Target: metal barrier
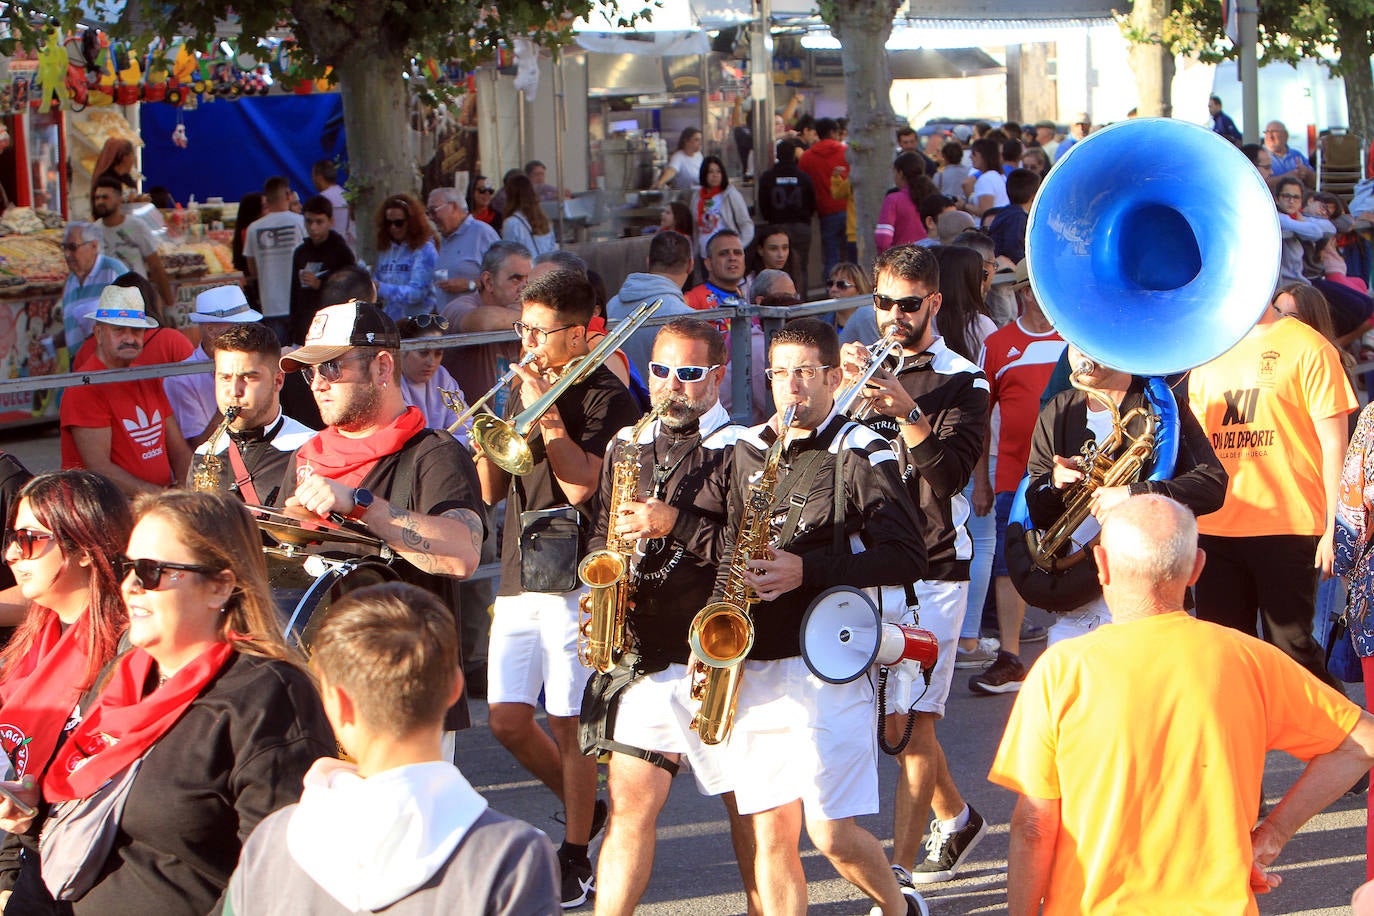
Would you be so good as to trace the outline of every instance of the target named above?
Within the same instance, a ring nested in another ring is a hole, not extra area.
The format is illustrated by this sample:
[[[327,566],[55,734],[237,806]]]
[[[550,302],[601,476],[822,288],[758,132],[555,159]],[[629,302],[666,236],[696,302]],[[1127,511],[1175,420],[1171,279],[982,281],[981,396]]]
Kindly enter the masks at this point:
[[[707,319],[727,319],[730,324],[731,365],[736,368],[731,375],[733,420],[748,423],[754,414],[750,381],[753,373],[750,326],[752,319],[758,318],[768,341],[791,318],[829,314],[855,307],[851,299],[837,300],[832,299],[790,307],[767,307],[750,305],[695,311],[689,316]],[[207,373],[213,372],[213,360],[194,363],[162,364],[35,377],[0,380],[0,394],[62,389],[79,386]],[[469,347],[519,341],[513,330],[454,334],[402,342],[401,350]],[[466,581],[479,581],[501,577],[500,561],[480,566]],[[682,315],[649,318],[645,326],[663,326]],[[859,306],[866,304],[867,299],[860,299]]]

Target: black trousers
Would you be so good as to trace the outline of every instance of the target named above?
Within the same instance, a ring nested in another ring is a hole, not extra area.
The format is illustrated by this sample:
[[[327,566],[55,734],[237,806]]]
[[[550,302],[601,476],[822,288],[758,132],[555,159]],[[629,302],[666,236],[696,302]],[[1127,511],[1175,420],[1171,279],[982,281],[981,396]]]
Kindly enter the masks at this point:
[[[1271,642],[1325,683],[1341,689],[1325,668],[1325,654],[1312,632],[1319,572],[1313,565],[1318,536],[1284,535],[1245,537],[1199,536],[1199,546],[1206,552],[1206,562],[1196,589],[1198,618],[1229,626]]]

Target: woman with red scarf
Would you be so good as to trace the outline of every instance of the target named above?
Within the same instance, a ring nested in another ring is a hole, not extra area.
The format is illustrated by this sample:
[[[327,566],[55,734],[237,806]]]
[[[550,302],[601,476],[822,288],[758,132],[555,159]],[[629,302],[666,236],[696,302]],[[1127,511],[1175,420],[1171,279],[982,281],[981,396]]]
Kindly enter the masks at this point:
[[[0,778],[37,782],[60,746],[67,721],[80,716],[82,694],[92,687],[102,669],[113,659],[128,620],[114,567],[133,525],[127,498],[106,478],[85,470],[70,470],[35,477],[20,490],[4,539],[4,558],[30,608],[0,658],[0,745],[10,764],[0,763]],[[37,850],[37,828],[6,840],[0,888],[12,887],[20,849]]]
[[[298,799],[304,774],[318,757],[333,756],[336,746],[313,683],[281,638],[269,588],[259,532],[245,506],[220,493],[170,491],[140,499],[122,568],[131,649],[116,662],[104,688],[63,745],[40,782],[41,791],[18,789],[27,802],[95,809],[97,793],[109,783],[126,787],[123,812],[113,819],[113,844],[104,856],[86,856],[66,834],[44,839],[43,863],[27,855],[8,907],[21,913],[166,914],[220,912],[221,897],[245,839],[262,817]],[[26,826],[15,805],[0,801],[0,829],[21,830]],[[54,904],[48,890],[76,880],[81,873],[90,887]]]
[[[723,229],[731,229],[739,234],[742,246],[747,250],[754,237],[754,225],[745,200],[739,189],[731,185],[722,160],[715,156],[705,156],[700,173],[700,187],[693,192],[690,209],[695,220],[695,231],[699,257],[704,261],[708,256],[707,245],[712,235]]]

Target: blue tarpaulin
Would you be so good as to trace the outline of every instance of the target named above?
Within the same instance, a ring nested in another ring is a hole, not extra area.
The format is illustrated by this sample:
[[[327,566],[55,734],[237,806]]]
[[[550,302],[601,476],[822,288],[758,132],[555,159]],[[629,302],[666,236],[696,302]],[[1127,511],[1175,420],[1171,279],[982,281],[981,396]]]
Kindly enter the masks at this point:
[[[193,193],[200,203],[212,195],[236,202],[247,192],[261,191],[265,180],[277,174],[285,175],[303,199],[316,193],[309,174],[313,163],[321,159],[343,160],[346,152],[341,98],[336,92],[302,96],[280,95],[246,97],[236,101],[216,100],[189,111],[160,103],[144,103],[141,112],[141,134],[145,144],[143,155],[144,188],[165,186],[183,206]],[[177,148],[171,140],[180,116],[189,141],[186,149]]]

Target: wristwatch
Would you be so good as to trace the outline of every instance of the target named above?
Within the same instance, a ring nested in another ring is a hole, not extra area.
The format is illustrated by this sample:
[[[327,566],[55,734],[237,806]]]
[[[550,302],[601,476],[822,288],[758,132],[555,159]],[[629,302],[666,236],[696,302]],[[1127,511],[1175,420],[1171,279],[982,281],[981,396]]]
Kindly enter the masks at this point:
[[[903,422],[907,425],[915,425],[924,415],[919,405],[915,405],[902,422]]]
[[[364,488],[358,488],[353,491],[353,496],[354,508],[348,513],[347,518],[356,521],[360,521],[367,510],[373,503],[375,498],[372,492]]]

